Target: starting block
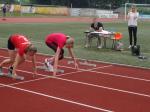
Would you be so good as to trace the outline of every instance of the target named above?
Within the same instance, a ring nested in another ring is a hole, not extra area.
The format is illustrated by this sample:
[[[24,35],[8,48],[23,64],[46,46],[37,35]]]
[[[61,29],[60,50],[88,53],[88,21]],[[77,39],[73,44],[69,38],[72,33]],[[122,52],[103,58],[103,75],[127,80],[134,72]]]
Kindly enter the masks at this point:
[[[50,70],[44,65],[42,66],[38,66],[35,68],[42,70],[48,71],[49,72],[53,72],[55,70]],[[57,73],[64,73],[64,70],[60,69],[57,69]]]
[[[80,66],[81,65],[89,66],[96,67],[96,64],[89,63],[88,61],[83,61],[85,62],[79,62]]]
[[[68,64],[74,64],[74,61],[68,61]]]
[[[24,80],[24,77],[22,76],[18,76],[20,75],[14,76],[10,74],[4,73],[0,75],[0,76],[5,77],[12,78],[18,80]]]
[[[81,61],[78,63],[81,65],[89,66],[96,67],[96,64],[89,63],[88,60],[84,60],[83,62]],[[74,61],[68,61],[68,64],[74,64]]]

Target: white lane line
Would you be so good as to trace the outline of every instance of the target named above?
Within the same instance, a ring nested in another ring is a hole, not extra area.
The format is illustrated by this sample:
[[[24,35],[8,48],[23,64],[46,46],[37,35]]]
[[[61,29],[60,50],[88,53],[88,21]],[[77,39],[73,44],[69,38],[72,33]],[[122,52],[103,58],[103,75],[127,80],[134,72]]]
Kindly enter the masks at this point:
[[[115,77],[117,77],[129,79],[142,81],[146,82],[150,82],[150,80],[149,79],[139,78],[127,76],[116,74],[104,72],[94,71],[93,70],[98,68],[102,68],[111,67],[111,65],[106,66],[100,67],[99,67],[87,70],[83,69],[79,69],[82,71],[89,72],[98,73],[99,75],[99,76],[104,74],[107,75]],[[60,74],[62,75],[57,75],[61,77],[62,76],[68,75],[66,74]]]
[[[137,80],[141,81],[150,82],[150,80],[142,78],[133,77],[120,75],[118,74],[116,74],[104,72],[93,71],[93,69],[103,68],[107,67],[111,67],[113,65],[106,65],[108,66],[104,66],[91,69],[85,70],[87,69],[78,69],[82,71],[87,71],[97,73],[108,75],[118,77],[130,79]],[[60,66],[66,68],[75,69],[75,68],[64,66]],[[59,76],[63,76],[68,74],[60,74],[62,75],[57,75]],[[36,63],[42,64],[44,63],[38,62]],[[0,57],[6,58],[7,57],[1,56]],[[28,61],[26,62],[30,62],[32,61]]]
[[[113,76],[118,77],[130,79],[137,80],[141,81],[150,82],[150,80],[142,78],[131,77],[129,76],[125,76],[117,74],[109,73],[103,72],[91,71],[92,72],[102,74]]]
[[[43,77],[44,78],[33,79],[35,80],[22,81],[17,83],[7,84],[10,85],[15,85],[24,83],[37,81],[40,80],[49,78],[53,78],[54,76],[45,75],[41,74],[36,74],[38,75]],[[33,74],[32,72],[25,71],[17,69],[17,71],[24,72],[24,73]],[[83,71],[75,71],[77,72],[72,72],[66,73],[63,75],[67,74],[65,75],[72,74],[81,72]],[[6,67],[2,67],[6,69],[8,68]],[[0,86],[0,87],[4,87],[2,86]]]
[[[123,66],[127,67],[138,68],[143,69],[150,70],[150,68],[146,67],[137,66],[124,64],[116,63],[115,63],[111,62],[113,63],[104,61],[96,60],[88,60],[90,61],[104,64],[108,64],[121,66],[125,67]],[[36,55],[45,56],[54,56],[49,54],[44,53],[39,53]],[[3,51],[5,50],[7,53],[6,49],[7,51],[7,48],[0,48],[0,50],[4,50]],[[76,59],[81,60],[86,60],[88,59],[78,58]],[[70,57],[65,57],[65,59],[70,59]],[[145,54],[146,54],[146,53],[145,52]]]
[[[150,82],[150,80],[149,79],[139,78],[127,76],[116,74],[104,72],[95,71],[91,70],[83,70],[82,68],[82,71],[86,71],[100,74],[101,75],[105,74],[106,75],[110,75],[111,76],[124,78],[129,79],[137,80],[146,82]]]
[[[107,66],[103,66],[95,68],[84,70],[86,69],[79,69],[79,71],[84,72],[82,71],[87,71],[91,72],[92,70],[102,68],[111,67],[113,65],[105,65]],[[59,76],[64,76],[68,74],[59,74],[61,75],[56,75],[58,76],[61,77]]]
[[[102,108],[97,107],[95,106],[89,105],[82,103],[71,100],[69,100],[62,98],[57,97],[45,94],[42,93],[29,90],[16,87],[4,84],[0,83],[0,85],[10,88],[18,90],[29,93],[41,96],[46,97],[52,99],[61,101],[73,104],[84,107],[97,110],[105,112],[113,112],[113,111]]]
[[[92,70],[100,68],[104,68],[114,66],[112,65],[107,65],[103,66],[97,67],[90,69],[85,69],[88,70]],[[75,69],[77,68],[65,66],[59,65],[57,65],[64,68]],[[8,58],[10,57],[1,56],[0,54],[0,57],[4,58]],[[31,62],[33,61],[26,60],[26,62],[32,63]],[[38,64],[42,64],[44,63],[40,62],[37,61]],[[79,67],[79,70],[86,70],[84,69],[80,69]]]
[[[88,86],[100,88],[109,90],[114,91],[120,92],[128,94],[135,95],[139,96],[146,97],[150,98],[150,95],[141,93],[134,92],[120,89],[113,88],[109,87],[103,86],[98,85],[89,83],[77,81],[75,80],[71,80],[59,77],[49,76],[41,74],[38,74],[36,75],[43,76],[56,79],[68,82],[73,83],[80,84]],[[16,70],[18,71],[26,73],[32,74],[32,72],[29,72],[21,70]],[[71,74],[78,73],[76,72],[71,72],[73,73],[69,73]],[[80,72],[82,71],[77,71]]]
[[[31,82],[39,81],[40,80],[46,79],[50,78],[46,76],[41,78],[31,80],[23,81],[15,83],[7,84],[8,85],[12,85],[10,86],[14,85],[23,84]],[[0,86],[0,88],[3,87],[5,86]]]

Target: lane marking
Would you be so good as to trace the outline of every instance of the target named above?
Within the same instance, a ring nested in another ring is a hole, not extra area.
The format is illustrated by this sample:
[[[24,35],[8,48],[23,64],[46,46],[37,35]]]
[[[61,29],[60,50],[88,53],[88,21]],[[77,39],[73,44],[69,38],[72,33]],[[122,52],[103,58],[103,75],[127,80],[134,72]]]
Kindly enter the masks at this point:
[[[112,76],[124,78],[136,80],[148,82],[150,82],[150,80],[149,79],[139,78],[135,77],[125,76],[117,74],[110,73],[104,72],[93,71],[93,69],[103,68],[107,67],[111,67],[113,65],[107,65],[109,66],[104,66],[90,69],[86,70],[87,69],[78,69],[82,71],[87,71],[97,73],[99,73]],[[58,65],[61,67],[73,69],[75,69],[75,68],[64,66],[62,66]],[[60,76],[64,76],[69,74],[60,74],[62,75],[57,75]],[[44,63],[38,62],[36,63],[42,64]],[[7,58],[4,56],[0,56],[0,57]],[[30,62],[32,61],[28,61],[26,62]]]
[[[84,69],[79,69],[79,71],[84,72],[85,71],[89,71],[90,72],[95,69],[105,68],[113,66],[111,65],[105,65],[107,66],[96,67],[98,68],[86,69],[88,70]],[[68,74],[59,74],[61,75],[56,75],[58,76],[61,77],[59,76],[64,76]],[[95,72],[97,71],[92,71]]]
[[[104,109],[105,108],[101,108],[94,106],[93,106],[86,104],[78,102],[71,100],[69,100],[62,98],[49,95],[38,92],[33,91],[29,90],[16,87],[4,84],[0,83],[0,85],[13,89],[18,90],[29,93],[41,96],[46,97],[52,99],[61,101],[73,104],[80,106],[83,106],[84,107],[93,109],[98,110],[105,112],[113,112],[115,111]]]
[[[114,65],[106,65],[104,66],[97,67],[93,68],[95,67],[88,69],[89,70],[101,68],[110,67]],[[66,66],[58,65],[59,66],[64,68],[75,69],[77,68],[75,68]],[[8,58],[10,57],[2,56],[0,54],[0,57],[4,58]],[[33,61],[26,60],[26,62],[32,63],[31,62]],[[38,64],[44,64],[41,62],[37,61]],[[79,70],[83,70],[85,69],[80,69],[79,67]]]
[[[150,70],[150,68],[146,67],[138,66],[130,65],[118,63],[114,63],[108,62],[97,60],[89,60],[90,61],[104,64],[108,64],[120,66],[125,67],[123,66],[128,67],[136,68],[137,69],[138,68],[143,69]],[[48,56],[55,56],[53,55],[52,55],[44,53],[38,53],[38,55],[43,56],[41,55]],[[87,60],[87,59],[80,58],[76,58],[76,59],[83,60]],[[5,50],[6,52],[7,48],[0,48],[1,50]],[[70,59],[70,57],[65,57],[65,59]],[[146,53],[145,52],[145,54],[146,54]]]
[[[51,76],[40,74],[36,74],[38,75],[43,77],[44,78],[32,79],[34,80],[22,81],[17,83],[7,84],[10,85],[15,85],[24,83],[37,81],[40,80],[49,78],[53,78],[54,76],[51,75]],[[17,69],[16,71],[23,72],[29,74],[33,74],[33,72],[30,72]],[[65,75],[72,74],[81,72],[83,71],[75,71],[77,72],[72,72],[66,73],[63,75],[67,74]],[[8,69],[7,67],[3,67],[3,68]],[[2,86],[0,86],[0,87],[4,87]]]
[[[50,77],[45,77],[47,76],[40,78],[31,80],[23,81],[15,83],[8,84],[6,84],[11,86],[14,85],[23,84],[31,82],[40,81],[38,80],[48,79]],[[0,88],[3,87],[5,86],[0,86]]]
[[[150,95],[141,93],[139,93],[131,91],[124,90],[120,89],[114,88],[103,86],[98,85],[84,82],[77,81],[75,80],[71,80],[63,78],[51,76],[40,74],[38,74],[36,75],[48,77],[44,79],[51,78],[53,78],[59,80],[60,80],[72,83],[80,84],[93,87],[105,89],[115,91],[129,94],[134,95],[145,97],[146,97],[150,98]],[[32,74],[32,72],[29,72],[21,70],[16,70],[18,71],[26,73]],[[71,72],[73,73],[69,73],[67,74],[72,74],[77,73],[77,72]],[[78,72],[82,72],[83,71],[78,71]]]

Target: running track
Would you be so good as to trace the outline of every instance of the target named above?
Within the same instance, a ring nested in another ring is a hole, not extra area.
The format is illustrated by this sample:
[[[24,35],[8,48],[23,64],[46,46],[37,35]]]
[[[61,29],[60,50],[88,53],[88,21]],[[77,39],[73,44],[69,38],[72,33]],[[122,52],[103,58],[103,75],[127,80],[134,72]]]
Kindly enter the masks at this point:
[[[67,59],[65,59],[59,63],[59,68],[64,69],[66,73],[62,74],[57,74],[57,77],[52,77],[52,73],[40,70],[39,70],[37,75],[33,78],[31,62],[27,61],[22,65],[18,68],[17,73],[25,77],[25,80],[21,81],[15,80],[9,78],[1,77],[0,80],[0,100],[1,98],[0,108],[2,112],[150,112],[150,106],[149,108],[150,100],[150,70],[141,68],[122,66],[116,65],[97,62],[90,62],[97,64],[96,68],[84,66],[79,66],[80,70],[78,71],[73,68],[73,65],[67,65]],[[8,57],[6,49],[0,49],[0,63],[4,59]],[[46,55],[38,54],[37,57],[37,64],[41,65]],[[3,71],[7,71],[7,67],[5,67]]]

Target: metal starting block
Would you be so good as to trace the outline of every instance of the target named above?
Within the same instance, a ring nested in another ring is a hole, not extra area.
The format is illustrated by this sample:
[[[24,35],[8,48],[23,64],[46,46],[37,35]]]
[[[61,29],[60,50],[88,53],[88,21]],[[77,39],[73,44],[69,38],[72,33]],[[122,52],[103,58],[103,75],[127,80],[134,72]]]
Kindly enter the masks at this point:
[[[85,62],[79,62],[80,65],[84,65],[89,66],[96,67],[96,64],[89,63],[88,61],[83,61]]]
[[[21,76],[18,75],[14,77],[13,75],[5,73],[4,73],[1,75],[0,76],[5,77],[12,78],[18,80],[24,80],[24,78],[25,77]]]
[[[48,71],[49,72],[53,72],[53,70],[49,70],[45,65],[41,66],[37,66],[36,68],[42,70]],[[60,69],[57,69],[57,73],[64,73],[64,70]]]
[[[89,63],[88,60],[86,60],[82,62],[79,62],[80,66],[81,65],[89,66],[96,67],[96,64]],[[68,64],[73,64],[75,62],[73,61],[68,61]]]
[[[68,61],[67,65],[68,64],[74,64],[74,61]]]

